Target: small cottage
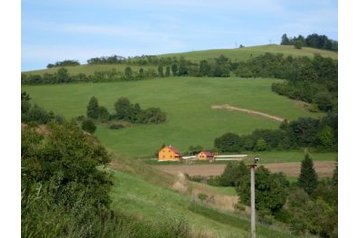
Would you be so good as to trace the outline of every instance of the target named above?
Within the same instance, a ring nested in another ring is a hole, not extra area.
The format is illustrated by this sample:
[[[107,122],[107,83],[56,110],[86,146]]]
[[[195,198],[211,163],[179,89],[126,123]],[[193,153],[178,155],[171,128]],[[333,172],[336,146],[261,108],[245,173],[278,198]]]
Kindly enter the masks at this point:
[[[206,151],[201,151],[201,152],[197,154],[197,159],[200,160],[213,160],[214,158],[214,154],[212,152]]]
[[[171,146],[165,146],[159,151],[158,156],[158,161],[178,161],[182,159],[182,155],[181,155],[180,151],[175,148]]]

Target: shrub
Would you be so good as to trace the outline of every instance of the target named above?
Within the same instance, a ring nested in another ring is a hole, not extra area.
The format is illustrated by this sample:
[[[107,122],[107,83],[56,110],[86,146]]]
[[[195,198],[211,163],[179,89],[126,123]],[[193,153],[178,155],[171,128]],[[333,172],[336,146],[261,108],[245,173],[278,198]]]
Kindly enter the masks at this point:
[[[109,125],[109,128],[112,129],[120,129],[125,127],[121,124],[117,123],[113,123]]]
[[[95,132],[96,128],[96,127],[93,121],[89,119],[87,119],[82,122],[82,126],[81,126],[83,130],[88,132],[92,134]]]

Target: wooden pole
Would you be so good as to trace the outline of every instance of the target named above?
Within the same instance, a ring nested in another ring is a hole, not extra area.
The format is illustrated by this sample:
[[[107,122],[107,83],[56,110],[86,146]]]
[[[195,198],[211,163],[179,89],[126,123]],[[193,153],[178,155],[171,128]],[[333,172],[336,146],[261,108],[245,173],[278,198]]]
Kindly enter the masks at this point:
[[[256,164],[252,164],[254,165],[251,165],[251,238],[256,238],[256,231],[255,227],[256,223],[255,206],[255,170]]]

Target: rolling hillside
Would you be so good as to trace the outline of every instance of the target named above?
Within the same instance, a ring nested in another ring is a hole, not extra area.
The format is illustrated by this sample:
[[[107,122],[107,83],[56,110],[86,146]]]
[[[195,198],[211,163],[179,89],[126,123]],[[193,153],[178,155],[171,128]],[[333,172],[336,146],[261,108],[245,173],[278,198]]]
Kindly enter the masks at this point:
[[[218,110],[212,108],[213,105],[229,104],[236,107],[240,107],[265,113],[290,120],[302,117],[319,117],[323,114],[309,112],[301,103],[276,94],[271,91],[271,84],[280,80],[274,79],[207,78],[173,77],[169,78],[130,82],[102,83],[95,84],[91,83],[59,85],[23,86],[22,89],[30,94],[34,102],[48,109],[63,115],[68,119],[86,114],[86,108],[90,98],[96,96],[100,105],[107,107],[109,111],[114,112],[114,104],[117,99],[122,96],[128,97],[132,103],[139,103],[142,108],[159,107],[167,114],[167,122],[157,125],[136,125],[132,127],[113,131],[104,125],[99,125],[97,129],[96,134],[105,146],[116,151],[121,154],[137,157],[151,157],[164,144],[170,144],[185,152],[190,145],[200,145],[208,149],[213,148],[214,139],[227,132],[232,132],[240,134],[248,134],[259,128],[265,128],[269,129],[278,128],[280,121],[240,111]]]

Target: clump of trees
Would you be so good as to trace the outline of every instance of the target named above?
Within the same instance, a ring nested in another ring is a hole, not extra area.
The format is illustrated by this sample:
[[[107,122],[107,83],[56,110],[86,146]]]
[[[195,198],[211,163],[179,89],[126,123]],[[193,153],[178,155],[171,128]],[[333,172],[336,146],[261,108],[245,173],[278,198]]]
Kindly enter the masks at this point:
[[[125,97],[121,97],[114,103],[115,111],[114,117],[119,120],[123,120],[128,121],[134,123],[140,123],[147,124],[152,123],[156,124],[161,123],[166,121],[166,114],[159,109],[161,108],[151,107],[143,110],[138,103],[132,104],[130,103],[129,99]]]
[[[65,60],[63,61],[59,61],[54,64],[49,64],[48,63],[47,68],[59,67],[70,66],[76,66],[81,64],[76,60]]]
[[[306,235],[309,233],[322,237],[338,237],[338,165],[331,178],[319,180],[314,169],[310,156],[307,153],[301,165],[301,172],[297,183],[289,183],[285,175],[281,173],[272,173],[264,167],[260,166],[255,169],[255,205],[258,212],[258,220],[269,225],[277,221],[286,223],[292,231],[300,235]],[[198,182],[205,182],[210,183],[216,186],[231,186],[235,188],[242,204],[246,205],[250,205],[250,177],[249,166],[242,162],[233,161],[228,163],[223,173],[219,176],[210,179],[196,178]],[[242,207],[239,203],[236,207]]]
[[[92,96],[87,106],[87,117],[92,120],[96,121],[107,122],[120,121],[124,121],[132,123],[153,124],[157,124],[162,123],[166,121],[166,113],[162,112],[160,108],[155,107],[151,107],[146,109],[142,109],[138,103],[132,104],[127,97],[120,97],[114,104],[115,114],[110,114],[108,110],[104,106],[100,106],[96,97]],[[117,129],[123,127],[116,124],[110,123],[110,128]]]
[[[338,165],[337,165],[331,178],[324,179],[319,181],[312,165],[312,161],[307,154],[301,165],[301,172],[298,181],[298,186],[293,188],[287,199],[286,208],[287,217],[284,222],[289,223],[291,228],[295,233],[302,234],[310,233],[322,237],[338,237]]]
[[[305,118],[300,118],[294,121],[289,122],[285,121],[281,124],[280,128],[272,130],[268,129],[258,129],[248,135],[243,135],[241,136],[234,133],[226,133],[215,139],[214,144],[216,148],[222,152],[233,152],[254,151],[262,151],[281,150],[305,148],[314,148],[320,151],[337,151],[338,147],[338,113],[329,113],[321,119]]]
[[[334,51],[338,51],[338,42],[334,40],[330,39],[325,35],[321,35],[314,33],[309,35],[305,38],[304,36],[300,35],[293,37],[288,38],[287,34],[283,34],[281,38],[281,45],[293,45],[296,47],[295,48],[299,49],[305,46],[320,49],[330,50]]]

